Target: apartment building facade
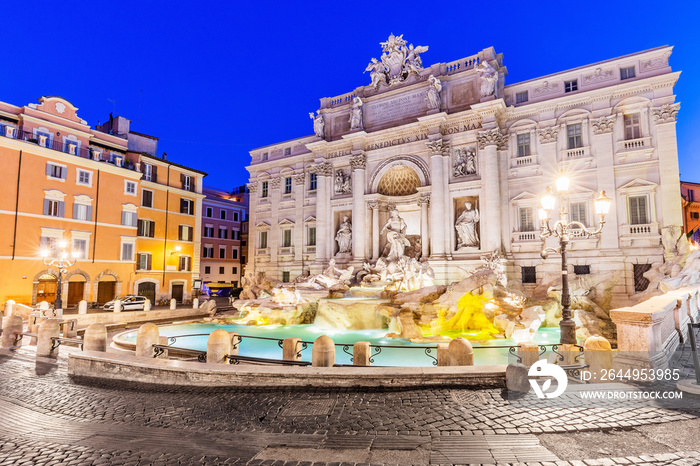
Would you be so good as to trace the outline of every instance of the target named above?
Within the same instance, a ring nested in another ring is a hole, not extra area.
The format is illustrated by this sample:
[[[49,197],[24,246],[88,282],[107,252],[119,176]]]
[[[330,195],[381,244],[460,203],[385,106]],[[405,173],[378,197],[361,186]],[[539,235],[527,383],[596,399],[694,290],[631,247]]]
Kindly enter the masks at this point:
[[[681,192],[683,207],[683,231],[695,244],[700,243],[700,183],[689,182],[681,181]]]

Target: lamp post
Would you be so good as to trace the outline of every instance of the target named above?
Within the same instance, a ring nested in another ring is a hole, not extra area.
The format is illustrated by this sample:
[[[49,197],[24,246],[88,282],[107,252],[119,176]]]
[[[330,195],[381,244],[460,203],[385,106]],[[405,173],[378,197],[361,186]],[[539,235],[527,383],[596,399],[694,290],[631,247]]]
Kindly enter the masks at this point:
[[[56,298],[54,304],[54,309],[58,318],[62,318],[62,302],[61,298],[62,284],[62,274],[67,273],[67,268],[73,266],[77,261],[78,253],[74,251],[69,255],[67,251],[67,241],[60,241],[59,244],[60,251],[55,257],[51,257],[52,251],[46,248],[42,249],[41,255],[44,265],[57,268],[58,272]]]
[[[588,238],[598,236],[601,232],[605,223],[605,216],[608,212],[611,204],[611,199],[606,196],[604,190],[594,202],[596,213],[599,218],[599,225],[593,232],[579,221],[569,221],[567,194],[569,187],[569,178],[563,175],[556,180],[556,186],[560,201],[559,218],[554,225],[550,225],[550,215],[554,208],[556,199],[550,187],[546,188],[545,194],[542,198],[542,207],[539,211],[539,218],[541,222],[541,229],[540,238],[545,239],[549,237],[559,238],[559,248],[552,248],[544,247],[541,253],[542,258],[546,259],[550,252],[561,254],[562,291],[561,302],[563,307],[560,325],[560,344],[576,344],[575,324],[570,307],[571,301],[569,290],[566,251],[567,246],[571,238],[580,237]]]

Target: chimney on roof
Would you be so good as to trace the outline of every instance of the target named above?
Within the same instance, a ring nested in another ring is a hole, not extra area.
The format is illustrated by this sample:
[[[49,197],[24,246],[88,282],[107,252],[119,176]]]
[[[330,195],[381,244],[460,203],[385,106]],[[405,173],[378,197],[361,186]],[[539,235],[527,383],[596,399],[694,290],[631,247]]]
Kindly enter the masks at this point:
[[[167,160],[167,153],[165,152],[163,152],[161,157],[163,161],[164,160]]]

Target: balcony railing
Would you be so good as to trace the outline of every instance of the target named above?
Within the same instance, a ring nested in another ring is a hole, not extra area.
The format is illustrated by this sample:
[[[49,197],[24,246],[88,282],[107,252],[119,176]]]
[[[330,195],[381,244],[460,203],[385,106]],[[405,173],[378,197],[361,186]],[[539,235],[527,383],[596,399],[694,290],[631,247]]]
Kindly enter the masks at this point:
[[[575,159],[590,157],[590,146],[586,146],[582,147],[569,149],[563,149],[561,152],[561,160],[565,161]]]
[[[641,138],[618,141],[617,146],[618,151],[631,151],[647,149],[651,148],[651,137]]]
[[[513,232],[512,237],[512,242],[516,243],[523,242],[529,242],[540,241],[539,232],[537,231],[526,231],[522,232]]]
[[[537,155],[529,155],[525,156],[515,157],[511,159],[511,167],[514,168],[531,165],[538,164]]]
[[[654,235],[658,234],[658,230],[655,224],[634,224],[632,225],[622,225],[621,228],[622,232],[620,233],[624,236],[641,236]]]

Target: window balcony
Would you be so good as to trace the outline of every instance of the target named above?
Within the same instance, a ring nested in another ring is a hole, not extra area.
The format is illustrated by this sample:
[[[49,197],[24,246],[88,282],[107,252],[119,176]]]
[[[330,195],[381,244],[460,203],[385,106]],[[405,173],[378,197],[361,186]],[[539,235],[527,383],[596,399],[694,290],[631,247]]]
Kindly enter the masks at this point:
[[[560,155],[561,161],[566,161],[578,159],[583,159],[591,156],[590,150],[590,146],[584,146],[579,148],[567,149],[561,149]]]
[[[537,165],[538,163],[538,155],[528,155],[530,156],[513,157],[511,160],[511,168],[515,168],[528,166]]]
[[[293,245],[288,247],[280,247],[278,250],[278,255],[281,256],[293,256],[294,254],[294,249]]]
[[[651,137],[646,137],[642,138],[633,139],[618,141],[617,144],[617,148],[618,152],[627,152],[632,151],[649,149],[652,147],[651,142]]]
[[[537,231],[531,231],[513,232],[511,239],[511,248],[513,252],[534,252],[542,250],[542,241],[539,235],[540,231],[536,230]]]
[[[643,224],[620,225],[620,247],[658,247],[661,237],[659,233],[659,227],[658,223],[654,222],[653,223]]]

